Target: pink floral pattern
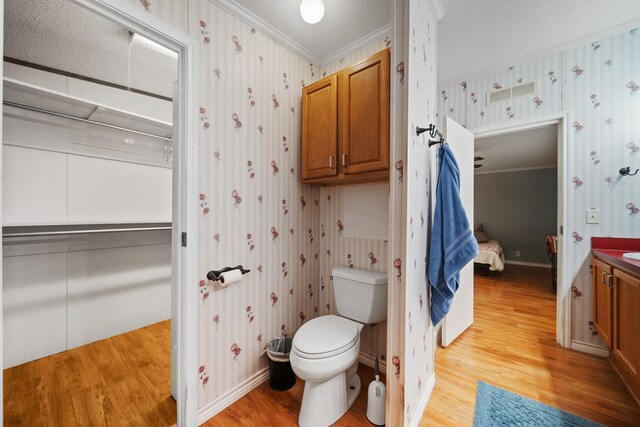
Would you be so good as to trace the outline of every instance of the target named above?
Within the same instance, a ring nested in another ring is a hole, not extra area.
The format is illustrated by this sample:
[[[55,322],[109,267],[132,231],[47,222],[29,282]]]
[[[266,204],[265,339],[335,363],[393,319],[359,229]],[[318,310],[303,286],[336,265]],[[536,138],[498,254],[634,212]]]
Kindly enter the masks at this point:
[[[205,21],[204,20],[200,20],[200,24],[199,22],[200,28],[201,39],[203,43],[204,44],[209,44],[210,40],[207,29],[207,25]]]
[[[148,0],[138,0],[140,5],[143,7],[146,12],[151,12],[151,2]]]

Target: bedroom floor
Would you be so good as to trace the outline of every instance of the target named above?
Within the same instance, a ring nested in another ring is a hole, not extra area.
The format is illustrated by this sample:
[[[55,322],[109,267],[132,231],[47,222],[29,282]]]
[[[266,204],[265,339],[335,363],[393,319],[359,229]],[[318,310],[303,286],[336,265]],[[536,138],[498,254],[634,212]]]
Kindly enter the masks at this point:
[[[459,339],[446,349],[438,347],[435,358],[436,384],[420,426],[472,426],[477,381],[481,380],[530,398],[606,425],[617,426],[640,426],[640,408],[606,359],[562,348],[555,341],[555,323],[556,297],[551,288],[550,269],[508,265],[502,273],[478,272],[475,277],[475,322]]]

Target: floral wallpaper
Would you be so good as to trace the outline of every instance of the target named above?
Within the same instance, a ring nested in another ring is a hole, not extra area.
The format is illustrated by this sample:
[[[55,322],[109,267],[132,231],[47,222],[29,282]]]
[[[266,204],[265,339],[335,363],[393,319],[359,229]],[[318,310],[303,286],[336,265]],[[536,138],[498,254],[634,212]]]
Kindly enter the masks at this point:
[[[129,3],[138,8],[161,19],[166,24],[186,34],[188,33],[188,16],[187,12],[188,8],[188,0],[123,0],[124,2]]]
[[[637,215],[640,204],[640,182],[637,178],[619,176],[618,169],[629,166],[633,169],[640,167],[640,125],[636,118],[640,116],[640,28],[600,40],[594,40],[583,45],[493,73],[478,75],[463,81],[444,84],[438,88],[439,113],[441,117],[448,115],[471,129],[561,111],[569,111],[571,124],[567,143],[568,149],[569,182],[566,183],[568,204],[571,208],[565,228],[565,244],[569,246],[570,255],[566,263],[572,282],[565,298],[572,298],[572,341],[590,344],[603,345],[590,326],[592,319],[592,298],[590,266],[590,236],[637,237],[640,233],[640,222]],[[490,107],[485,107],[485,92],[499,86],[505,86],[536,79],[540,89],[539,94],[496,104]],[[586,224],[584,211],[588,208],[601,209],[601,224]]]
[[[404,179],[408,195],[405,217],[406,231],[406,252],[403,267],[403,278],[405,289],[405,350],[404,354],[405,374],[405,416],[404,425],[417,425],[426,406],[427,398],[434,384],[434,351],[433,328],[429,315],[429,296],[426,276],[427,244],[430,232],[431,219],[433,179],[435,175],[436,150],[428,148],[428,135],[415,136],[415,126],[425,127],[436,120],[436,21],[435,14],[427,0],[410,2],[408,52],[405,68],[405,82],[408,92],[408,116],[407,155],[404,165]]]
[[[279,336],[293,336],[300,325],[319,314],[319,222],[320,208],[318,188],[301,185],[299,176],[300,154],[300,107],[301,91],[305,84],[318,78],[315,68],[272,40],[210,3],[202,1],[190,3],[190,34],[200,42],[201,195],[206,205],[203,209],[200,227],[202,239],[201,270],[203,279],[209,269],[241,264],[253,270],[240,283],[224,288],[209,282],[200,282],[202,300],[199,309],[199,363],[212,377],[208,384],[203,383],[198,397],[199,407],[209,403],[266,367],[267,361],[262,352],[270,339]]]

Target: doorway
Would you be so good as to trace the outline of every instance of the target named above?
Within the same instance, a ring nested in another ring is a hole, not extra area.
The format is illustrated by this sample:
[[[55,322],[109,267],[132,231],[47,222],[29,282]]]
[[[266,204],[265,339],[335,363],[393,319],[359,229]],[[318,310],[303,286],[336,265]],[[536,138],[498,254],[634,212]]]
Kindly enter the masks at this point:
[[[546,138],[546,150],[540,150],[536,166],[520,166],[520,172],[528,172],[527,175],[537,174],[539,179],[545,179],[549,186],[554,174],[556,187],[555,232],[557,239],[557,262],[556,323],[556,340],[561,346],[569,348],[571,341],[571,312],[570,281],[566,278],[564,265],[567,259],[564,231],[568,226],[567,222],[568,192],[567,183],[569,174],[566,154],[568,150],[568,114],[563,112],[558,114],[472,130],[480,144],[476,146],[476,165],[483,165],[475,170],[489,170],[491,152],[500,152],[500,145],[510,140],[524,141],[521,146],[519,157],[513,157],[512,163],[532,156],[531,150],[526,148],[532,144],[525,138]],[[523,251],[513,246],[505,255],[508,261],[510,257],[513,263],[524,263],[516,259],[522,257]],[[507,165],[493,166],[502,173],[518,172],[518,168]],[[544,254],[546,248],[546,235],[541,235],[539,246]],[[543,255],[539,252],[536,258],[528,264],[547,264],[543,262],[536,262],[535,259],[544,260]],[[557,168],[554,173],[550,163],[550,158],[555,158]],[[486,152],[482,152],[482,141],[484,141]],[[551,272],[549,272],[549,287],[551,288]],[[536,169],[522,170],[523,168],[533,167]],[[549,218],[547,222],[551,222],[553,218]],[[522,176],[518,178],[533,178]],[[522,223],[522,227],[528,226]]]
[[[149,121],[132,119],[129,128],[142,124],[148,127],[144,129],[134,129],[133,134],[118,128],[124,128],[118,120],[123,118],[121,108],[107,108],[100,102],[90,113],[89,121],[103,123],[97,126],[115,132],[124,132],[130,137],[123,137],[121,143],[132,146],[144,151],[149,147],[144,144],[145,139],[159,136],[164,139],[162,146],[164,161],[168,163],[173,162],[173,174],[163,178],[156,177],[164,174],[155,169],[151,174],[160,181],[165,182],[172,190],[172,194],[165,198],[164,206],[168,206],[170,214],[168,218],[161,218],[153,222],[146,216],[143,222],[136,218],[128,223],[138,225],[144,222],[144,230],[134,227],[123,226],[122,221],[117,221],[118,232],[105,224],[105,218],[99,216],[109,212],[109,206],[98,209],[91,205],[83,207],[82,202],[91,198],[91,189],[85,189],[86,197],[77,197],[76,194],[82,194],[82,188],[85,183],[78,173],[84,171],[94,175],[102,171],[101,166],[93,163],[106,159],[97,154],[109,151],[110,157],[122,157],[124,151],[113,147],[90,147],[76,143],[74,148],[88,151],[83,155],[57,150],[40,150],[47,152],[46,157],[53,153],[67,157],[59,160],[60,170],[51,172],[45,183],[57,188],[53,183],[58,182],[66,189],[64,209],[60,209],[60,213],[79,221],[66,221],[65,228],[71,227],[82,236],[99,231],[105,235],[115,233],[124,233],[128,236],[145,232],[161,233],[166,232],[171,234],[163,243],[167,242],[166,254],[171,258],[165,270],[169,283],[169,293],[172,301],[170,309],[172,321],[171,330],[172,343],[166,347],[172,351],[171,358],[175,368],[173,378],[175,395],[177,402],[177,425],[192,424],[195,419],[195,386],[188,373],[195,372],[195,314],[186,307],[194,306],[197,294],[188,290],[187,283],[194,282],[196,275],[194,268],[196,263],[195,248],[197,241],[195,233],[197,217],[195,205],[187,204],[186,200],[197,200],[196,194],[194,161],[196,148],[193,100],[194,96],[194,71],[193,48],[188,38],[172,32],[139,11],[127,6],[114,6],[98,0],[80,0],[69,4],[74,7],[82,6],[106,21],[119,26],[122,30],[143,36],[178,53],[177,72],[178,79],[177,88],[172,97],[174,102],[173,113],[169,110],[169,116],[174,116],[173,125],[170,135],[154,133]],[[79,122],[74,115],[78,111],[64,111],[58,116],[50,115],[43,119],[45,112],[32,109],[23,115],[37,122],[39,126],[64,127],[54,120]],[[22,105],[35,107],[28,102],[35,97],[30,96],[38,82],[10,82],[5,79],[4,94],[5,100],[14,95],[28,93],[22,98],[18,97]],[[34,221],[20,226],[42,225],[48,229],[11,230],[14,234],[13,238],[46,237],[44,236],[25,236],[30,233],[51,233],[51,229],[58,221]],[[121,158],[110,158],[109,161],[117,162],[121,168],[128,169],[129,163],[144,164],[146,172],[159,165],[146,165],[144,161],[128,162]],[[127,181],[126,171],[112,172],[105,171],[108,179],[110,175],[114,185],[119,180]],[[86,276],[90,275],[96,265],[89,262],[81,263],[80,268]],[[4,113],[11,113],[11,109],[20,109],[14,96],[12,105],[5,106]],[[67,293],[56,296],[68,305],[71,299]],[[51,198],[51,206],[60,200],[49,193],[42,196]],[[135,176],[146,175],[137,169],[129,178],[130,182]],[[43,168],[50,168],[52,164],[51,159],[45,159]],[[188,247],[186,237],[189,233],[193,236],[192,244]],[[87,106],[74,100],[71,107]],[[13,153],[5,152],[5,159],[16,157]],[[68,188],[73,183],[74,193],[70,198]],[[116,257],[123,254],[118,253],[119,246],[112,248]],[[90,221],[82,215],[94,215],[95,221]],[[58,95],[60,90],[57,95],[43,97],[49,102]],[[84,121],[78,126],[96,126]],[[103,294],[110,294],[112,290],[99,289]],[[141,276],[146,276],[150,270],[138,272]],[[85,310],[90,315],[96,312],[90,308]],[[93,227],[94,223],[100,223],[101,229]],[[52,110],[53,105],[48,103],[46,110]],[[70,163],[72,166],[74,175],[69,172]],[[32,150],[36,147],[20,147],[26,149]],[[114,262],[119,265],[127,259]],[[71,269],[67,268],[63,273],[68,274]],[[67,255],[78,252],[69,250]],[[103,187],[109,189],[108,181]],[[10,254],[4,246],[5,255]],[[3,173],[7,172],[6,161]],[[2,219],[11,219],[11,214]],[[68,156],[75,156],[70,162]],[[71,318],[68,314],[61,317]],[[115,113],[116,118],[108,114]],[[79,161],[75,157],[84,157]],[[128,195],[124,194],[122,198],[126,199]],[[148,275],[154,281],[153,274]],[[67,329],[64,335],[70,335]],[[124,192],[127,187],[120,187]],[[142,199],[148,194],[141,194]],[[88,162],[92,165],[81,165]],[[45,72],[52,70],[38,70]],[[66,76],[68,82],[71,77]],[[41,110],[46,109],[35,106]],[[60,191],[57,195],[62,196]]]

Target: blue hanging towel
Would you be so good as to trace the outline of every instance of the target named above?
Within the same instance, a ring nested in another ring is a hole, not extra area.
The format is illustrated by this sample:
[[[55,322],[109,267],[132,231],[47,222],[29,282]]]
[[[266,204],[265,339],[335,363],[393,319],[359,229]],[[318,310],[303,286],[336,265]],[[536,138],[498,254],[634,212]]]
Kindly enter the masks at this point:
[[[434,325],[438,324],[449,311],[453,297],[459,286],[460,270],[478,254],[478,246],[469,223],[460,195],[460,171],[450,146],[445,143],[439,148],[439,172],[436,190],[436,201],[429,253],[428,277],[431,287],[431,319]]]

